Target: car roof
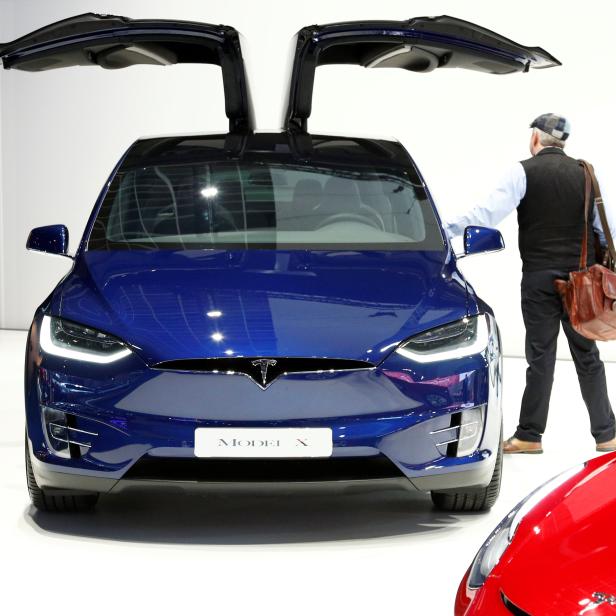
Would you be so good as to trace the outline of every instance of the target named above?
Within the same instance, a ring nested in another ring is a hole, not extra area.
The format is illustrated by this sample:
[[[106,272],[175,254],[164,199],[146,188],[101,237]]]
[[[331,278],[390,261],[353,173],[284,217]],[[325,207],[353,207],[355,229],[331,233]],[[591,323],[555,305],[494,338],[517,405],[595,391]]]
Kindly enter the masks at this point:
[[[168,136],[140,139],[131,146],[124,159],[121,169],[162,164],[179,164],[192,161],[256,160],[265,158],[271,162],[289,163],[308,162],[337,164],[346,164],[408,168],[412,163],[404,147],[398,141],[360,137],[309,134],[283,131],[279,132],[227,133]]]

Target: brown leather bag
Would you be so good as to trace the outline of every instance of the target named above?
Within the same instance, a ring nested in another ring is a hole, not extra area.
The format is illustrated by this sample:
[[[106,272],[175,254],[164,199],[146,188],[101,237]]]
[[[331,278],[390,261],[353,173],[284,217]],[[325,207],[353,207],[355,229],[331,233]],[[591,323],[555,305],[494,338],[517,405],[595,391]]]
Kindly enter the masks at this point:
[[[591,164],[580,159],[585,175],[585,223],[579,270],[569,273],[569,280],[555,280],[555,287],[561,296],[573,328],[584,337],[595,340],[616,340],[616,252],[607,219],[599,186]],[[603,230],[608,243],[608,248],[602,263],[588,267],[588,222],[590,214],[591,190],[594,191],[595,205],[599,213]]]

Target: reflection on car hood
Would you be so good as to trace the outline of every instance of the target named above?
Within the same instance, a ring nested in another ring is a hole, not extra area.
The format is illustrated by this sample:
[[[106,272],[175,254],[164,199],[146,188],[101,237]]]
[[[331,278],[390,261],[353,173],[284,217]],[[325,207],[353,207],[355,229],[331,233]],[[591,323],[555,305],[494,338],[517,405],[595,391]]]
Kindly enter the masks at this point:
[[[466,287],[440,252],[324,252],[263,250],[229,251],[86,251],[52,300],[51,313],[102,329],[134,345],[148,363],[185,358],[222,357],[236,355],[270,357],[284,356],[358,359],[379,363],[399,341],[442,323],[462,318],[467,312]]]

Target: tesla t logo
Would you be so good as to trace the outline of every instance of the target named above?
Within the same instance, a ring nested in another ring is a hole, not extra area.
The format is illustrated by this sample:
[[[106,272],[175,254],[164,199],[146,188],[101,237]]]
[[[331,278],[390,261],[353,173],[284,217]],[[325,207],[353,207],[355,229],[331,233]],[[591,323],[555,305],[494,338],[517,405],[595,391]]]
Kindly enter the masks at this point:
[[[251,362],[253,366],[257,366],[260,367],[261,373],[262,382],[265,387],[267,378],[267,373],[270,366],[274,367],[277,363],[277,361],[273,359],[259,359]]]
[[[605,603],[612,605],[616,605],[616,596],[610,595],[603,593],[599,592],[595,592],[592,596],[595,604],[598,605]]]
[[[607,594],[600,592],[595,592],[592,596],[592,600],[587,598],[579,602],[579,606],[584,606],[583,610],[578,613],[581,616],[589,612],[594,612],[595,609],[604,604],[612,606],[616,606],[616,596]]]

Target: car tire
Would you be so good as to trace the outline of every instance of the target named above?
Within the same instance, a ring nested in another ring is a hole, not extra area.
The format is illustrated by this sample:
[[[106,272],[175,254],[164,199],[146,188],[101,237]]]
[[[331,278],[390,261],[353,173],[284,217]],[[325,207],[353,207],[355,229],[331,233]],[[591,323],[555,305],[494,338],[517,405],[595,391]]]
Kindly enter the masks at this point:
[[[501,486],[503,454],[501,437],[501,442],[497,456],[494,471],[490,483],[485,488],[478,490],[454,492],[431,492],[431,496],[434,506],[441,511],[454,512],[475,512],[488,511],[495,503],[499,495]]]
[[[25,445],[25,460],[27,485],[30,499],[34,507],[40,511],[51,512],[83,512],[92,510],[95,506],[98,500],[99,495],[97,493],[91,494],[72,494],[63,492],[62,494],[53,494],[48,490],[44,490],[39,487],[33,472],[28,444],[28,438],[26,434]]]

